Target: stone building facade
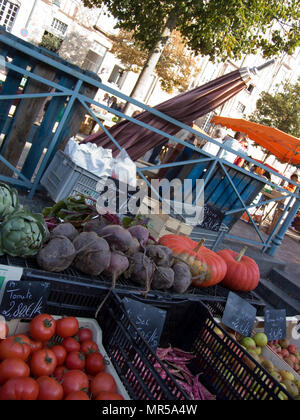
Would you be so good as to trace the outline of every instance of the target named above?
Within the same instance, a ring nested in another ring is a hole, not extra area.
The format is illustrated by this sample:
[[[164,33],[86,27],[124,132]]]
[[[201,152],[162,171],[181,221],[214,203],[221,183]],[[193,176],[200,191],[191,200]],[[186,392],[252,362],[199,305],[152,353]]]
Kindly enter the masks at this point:
[[[139,75],[132,72],[125,72],[120,62],[109,52],[112,46],[109,35],[116,32],[115,26],[116,21],[107,15],[104,8],[94,9],[85,8],[80,0],[0,0],[0,25],[5,26],[8,31],[19,37],[40,46],[46,36],[59,42],[58,54],[74,64],[97,73],[105,84],[129,96]],[[252,113],[256,106],[256,102],[262,91],[274,92],[278,87],[278,83],[282,84],[284,80],[295,82],[300,74],[300,48],[292,57],[284,54],[276,60],[276,63],[263,72],[263,76],[259,77],[250,84],[248,89],[242,92],[224,105],[221,109],[216,110],[216,113],[228,116],[239,117]],[[250,55],[237,62],[230,62],[215,64],[211,63],[207,57],[198,57],[199,73],[196,80],[191,80],[190,89],[203,84],[235,69],[241,67],[254,67],[266,62],[258,55]],[[152,107],[170,98],[169,94],[161,90],[157,75],[153,74],[146,89],[143,101]],[[199,122],[204,129],[210,121],[210,115]],[[102,99],[104,92],[99,92],[97,99]]]

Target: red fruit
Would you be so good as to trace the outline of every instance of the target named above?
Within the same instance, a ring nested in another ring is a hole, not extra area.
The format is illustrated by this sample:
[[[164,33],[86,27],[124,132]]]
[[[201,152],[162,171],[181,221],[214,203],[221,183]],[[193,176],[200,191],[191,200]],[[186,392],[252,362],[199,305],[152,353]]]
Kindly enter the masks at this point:
[[[19,401],[25,401],[23,400],[32,401],[37,400],[39,392],[39,387],[37,383],[34,379],[28,377],[22,378],[13,378],[7,381],[1,389],[0,392],[0,400]]]
[[[71,337],[68,337],[63,340],[62,345],[66,350],[67,352],[71,352],[80,351],[80,343],[75,338]]]
[[[93,396],[93,398],[97,398],[97,397],[100,393],[101,392],[107,392],[116,393],[117,391],[117,386],[113,376],[108,373],[104,372],[100,372],[92,381],[90,387],[91,392]]]
[[[62,383],[63,388],[65,397],[71,393],[81,391],[88,392],[89,386],[89,381],[87,375],[83,372],[79,370],[70,370],[64,375]]]
[[[116,401],[117,400],[124,400],[124,398],[120,395],[115,393],[107,392],[100,392],[96,399],[94,400],[101,400],[105,401],[112,400]]]
[[[81,342],[89,340],[93,340],[93,335],[92,331],[88,328],[80,328],[77,335],[79,340],[79,342]]]
[[[68,369],[64,366],[60,366],[56,368],[53,374],[54,378],[60,383],[61,383],[66,372],[68,372]]]
[[[68,395],[65,399],[66,400],[90,400],[90,399],[86,393],[87,392],[80,391],[76,391],[78,392],[73,392],[69,394]]]
[[[79,328],[79,324],[78,320],[74,317],[67,317],[59,319],[56,323],[56,334],[60,337],[64,338],[71,337],[75,336],[78,332]]]
[[[282,349],[281,354],[283,359],[284,358],[288,358],[289,356],[290,355],[288,350],[286,349]]]
[[[288,346],[288,350],[292,355],[296,355],[298,353],[298,349],[296,345],[292,345],[292,344]]]
[[[67,353],[66,349],[62,346],[61,345],[57,345],[51,348],[51,349],[56,356],[57,360],[57,366],[62,366],[65,362],[66,356],[67,358]]]
[[[38,400],[42,400],[45,401],[47,400],[58,401],[63,399],[64,393],[62,385],[59,384],[56,380],[52,378],[47,376],[44,376],[37,379],[37,382],[39,386],[39,391]]]
[[[3,384],[8,380],[12,378],[23,377],[29,377],[30,373],[30,369],[29,367],[23,360],[19,359],[5,359],[0,365],[0,384]]]
[[[101,372],[105,369],[105,364],[103,356],[100,353],[96,352],[95,353],[91,353],[86,356],[86,364],[85,368],[88,374],[92,375],[96,375]]]
[[[83,370],[85,366],[85,355],[79,352],[69,352],[67,356],[65,362],[66,367],[71,370]]]
[[[81,352],[86,355],[91,353],[98,352],[99,352],[99,349],[97,343],[91,340],[88,340],[81,343]]]

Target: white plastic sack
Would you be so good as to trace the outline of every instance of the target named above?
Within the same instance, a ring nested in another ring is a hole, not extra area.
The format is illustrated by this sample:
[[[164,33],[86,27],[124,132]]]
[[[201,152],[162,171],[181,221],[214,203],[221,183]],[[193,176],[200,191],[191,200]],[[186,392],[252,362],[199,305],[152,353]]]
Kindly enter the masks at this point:
[[[112,175],[113,178],[118,179],[123,182],[135,188],[137,183],[137,172],[135,163],[131,159],[124,148],[120,153],[114,160]]]
[[[112,176],[112,172],[114,163],[114,160],[112,156],[112,150],[103,148],[96,145],[92,143],[82,144],[78,144],[72,137],[68,142],[65,149],[65,153],[75,164],[99,177],[108,177]]]

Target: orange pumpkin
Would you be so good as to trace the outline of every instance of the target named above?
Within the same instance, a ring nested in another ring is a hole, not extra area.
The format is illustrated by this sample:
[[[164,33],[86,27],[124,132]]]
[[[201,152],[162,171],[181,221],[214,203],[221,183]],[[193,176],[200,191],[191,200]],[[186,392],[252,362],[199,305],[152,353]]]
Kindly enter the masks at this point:
[[[179,235],[166,235],[159,239],[160,244],[169,248],[173,251],[174,256],[188,264],[193,277],[192,286],[202,288],[213,286],[219,283],[224,279],[227,269],[225,261],[214,252],[208,249],[203,245],[204,241],[203,239],[199,244],[191,239],[187,237]]]
[[[223,258],[227,265],[227,273],[222,283],[222,285],[233,291],[248,292],[252,291],[256,289],[259,283],[260,279],[260,272],[259,268],[257,264],[253,259],[249,257],[244,255],[248,247],[245,247],[239,254],[229,249],[222,250],[218,252],[218,255]]]

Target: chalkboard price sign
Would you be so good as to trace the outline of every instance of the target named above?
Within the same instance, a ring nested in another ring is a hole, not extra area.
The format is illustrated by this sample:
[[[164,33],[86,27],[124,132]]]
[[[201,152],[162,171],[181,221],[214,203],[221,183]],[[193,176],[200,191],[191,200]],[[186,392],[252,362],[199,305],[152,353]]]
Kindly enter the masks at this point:
[[[279,340],[281,339],[285,339],[287,335],[286,316],[286,310],[265,309],[265,318],[264,329],[269,341]]]
[[[43,309],[49,295],[51,286],[50,283],[39,282],[13,281],[9,281],[6,286],[0,308],[0,313],[6,320],[17,319],[32,319],[37,315],[43,313]]]
[[[166,318],[166,311],[164,311],[151,305],[147,304],[127,298],[124,298],[123,301],[125,308],[130,319],[135,325],[137,329],[144,339],[150,346],[155,352],[159,344]],[[132,335],[137,337],[136,331],[131,330]]]
[[[204,207],[204,219],[201,225],[200,226],[204,229],[210,230],[212,231],[219,232],[220,229],[224,218],[225,217],[224,213],[217,209],[211,206],[206,204]]]
[[[248,337],[252,335],[252,333],[255,324],[257,311],[255,307],[254,307],[246,301],[230,291],[227,301],[225,309],[222,320],[222,323],[228,327],[244,336]]]

